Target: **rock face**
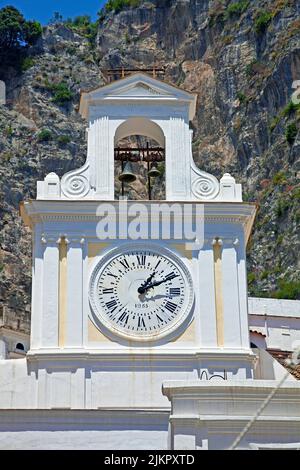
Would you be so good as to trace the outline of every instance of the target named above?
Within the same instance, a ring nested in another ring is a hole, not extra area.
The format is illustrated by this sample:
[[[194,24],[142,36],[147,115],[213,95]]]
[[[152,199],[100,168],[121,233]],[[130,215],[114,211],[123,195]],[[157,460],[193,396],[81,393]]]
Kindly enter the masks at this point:
[[[228,171],[243,185],[244,199],[259,202],[259,212],[249,250],[249,289],[252,295],[280,295],[299,299],[300,245],[299,235],[300,163],[299,106],[292,104],[293,82],[300,79],[300,3],[296,0],[250,1],[160,0],[143,2],[138,7],[109,14],[100,22],[96,41],[90,45],[88,40],[63,24],[46,27],[40,42],[30,50],[31,67],[23,73],[0,68],[0,79],[6,81],[8,104],[0,107],[1,203],[1,259],[0,321],[23,330],[28,329],[30,311],[31,237],[21,221],[18,212],[19,201],[35,197],[36,181],[53,170],[60,175],[84,162],[86,154],[85,123],[78,114],[80,90],[93,88],[104,83],[103,69],[121,67],[130,68],[165,67],[165,80],[199,94],[196,118],[191,124],[194,130],[193,151],[196,165],[218,177]],[[141,176],[130,191],[131,198],[145,197],[144,180]],[[62,82],[70,95],[61,101],[58,91]],[[157,184],[155,195],[159,193],[161,185]]]

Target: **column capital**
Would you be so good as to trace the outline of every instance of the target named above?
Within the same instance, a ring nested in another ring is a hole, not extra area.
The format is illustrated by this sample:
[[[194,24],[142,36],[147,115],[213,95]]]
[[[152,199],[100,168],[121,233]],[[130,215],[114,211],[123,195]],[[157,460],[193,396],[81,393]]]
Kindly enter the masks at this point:
[[[215,237],[214,239],[213,237],[211,244],[214,246],[222,246],[223,244],[223,239],[219,238],[220,237]]]

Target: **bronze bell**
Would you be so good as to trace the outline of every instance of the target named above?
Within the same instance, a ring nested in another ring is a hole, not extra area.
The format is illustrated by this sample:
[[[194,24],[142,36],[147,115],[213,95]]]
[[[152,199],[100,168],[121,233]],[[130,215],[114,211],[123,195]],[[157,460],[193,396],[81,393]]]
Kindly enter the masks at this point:
[[[160,176],[160,172],[157,167],[157,163],[155,162],[153,162],[149,171],[148,174],[149,177],[156,177]]]
[[[130,162],[126,162],[126,163],[122,172],[119,176],[119,180],[124,183],[131,183],[135,181],[136,180],[136,176],[133,172],[132,165]]]

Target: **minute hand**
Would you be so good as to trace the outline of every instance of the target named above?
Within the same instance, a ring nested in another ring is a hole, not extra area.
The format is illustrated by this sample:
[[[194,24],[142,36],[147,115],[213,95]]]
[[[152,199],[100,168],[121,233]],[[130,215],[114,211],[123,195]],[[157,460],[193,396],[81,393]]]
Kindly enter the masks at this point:
[[[166,277],[166,278],[160,281],[155,281],[152,283],[148,284],[145,288],[147,291],[150,288],[157,286],[163,283],[171,280],[179,276],[180,275],[172,275]]]

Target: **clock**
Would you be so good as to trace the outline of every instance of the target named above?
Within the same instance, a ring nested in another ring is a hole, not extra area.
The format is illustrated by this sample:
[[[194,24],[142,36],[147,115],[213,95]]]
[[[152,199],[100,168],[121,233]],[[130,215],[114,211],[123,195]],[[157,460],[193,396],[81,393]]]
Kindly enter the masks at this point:
[[[182,260],[168,249],[156,246],[135,244],[133,245],[120,247],[106,254],[96,266],[91,275],[89,290],[89,297],[93,320],[96,325],[102,327],[112,333],[129,340],[148,341],[159,339],[177,330],[190,316],[194,299],[194,294],[192,278],[188,269]]]

